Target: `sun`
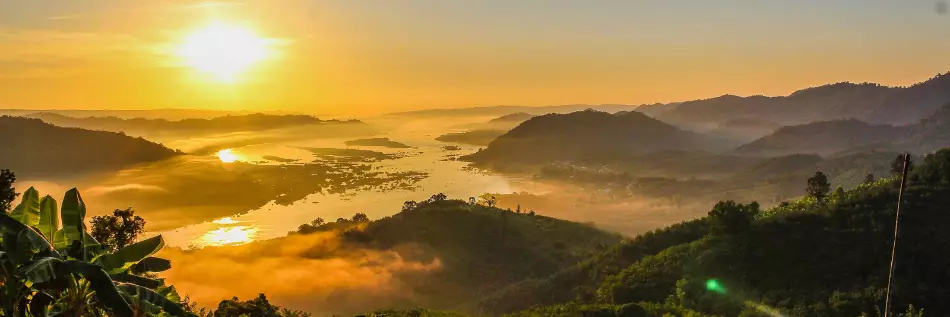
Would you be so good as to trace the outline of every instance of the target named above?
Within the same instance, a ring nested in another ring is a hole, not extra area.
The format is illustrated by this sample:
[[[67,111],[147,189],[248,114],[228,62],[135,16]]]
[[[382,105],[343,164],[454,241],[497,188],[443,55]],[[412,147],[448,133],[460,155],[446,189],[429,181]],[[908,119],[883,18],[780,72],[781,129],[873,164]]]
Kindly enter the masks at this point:
[[[233,163],[240,160],[241,159],[240,155],[237,154],[233,152],[233,150],[229,148],[230,149],[224,149],[217,152],[216,155],[220,161],[221,161],[225,163]]]
[[[191,67],[210,76],[217,81],[226,82],[232,82],[236,80],[238,75],[245,71],[250,67],[266,59],[269,54],[268,40],[257,35],[248,29],[219,22],[215,22],[188,35],[178,48],[178,55]]]

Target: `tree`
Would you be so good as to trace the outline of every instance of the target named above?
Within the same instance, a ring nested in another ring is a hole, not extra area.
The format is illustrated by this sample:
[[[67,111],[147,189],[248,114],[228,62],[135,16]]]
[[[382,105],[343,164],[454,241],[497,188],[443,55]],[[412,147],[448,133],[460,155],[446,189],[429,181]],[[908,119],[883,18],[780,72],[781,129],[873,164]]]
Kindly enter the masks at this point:
[[[16,179],[15,174],[7,169],[2,169],[4,170],[0,170],[0,212],[7,213],[10,209],[11,205],[16,199],[19,194],[15,192],[15,189],[13,185]]]
[[[890,170],[893,176],[901,176],[904,166],[904,154],[900,154],[892,161],[890,166]],[[913,164],[909,157],[908,160],[908,169],[907,167],[908,172],[913,171]]]
[[[759,212],[760,207],[758,203],[754,202],[745,205],[737,203],[734,201],[730,200],[728,201],[719,201],[708,214],[712,220],[712,224],[711,228],[714,232],[732,235],[738,234],[747,230],[750,226],[754,218]]]
[[[830,183],[829,183],[826,175],[818,170],[815,175],[808,179],[807,182],[806,192],[808,196],[813,197],[820,202],[825,198],[830,191]]]
[[[168,260],[151,256],[165,245],[160,235],[129,245],[115,252],[108,252],[84,230],[85,206],[76,188],[67,192],[62,202],[61,209],[57,209],[57,202],[51,196],[39,197],[39,193],[32,187],[23,193],[22,202],[9,214],[0,214],[0,228],[4,233],[0,266],[5,274],[0,275],[0,311],[3,316],[169,316],[184,317],[188,315],[180,304],[180,297],[173,287],[165,285],[163,281],[150,278],[150,273],[164,271],[172,266]]]
[[[875,181],[874,174],[872,173],[868,173],[870,174],[867,174],[863,182],[863,183],[868,184],[872,183]]]
[[[350,219],[354,222],[368,222],[369,220],[368,216],[366,214],[362,213],[357,213]]]
[[[316,227],[317,227],[321,226],[326,223],[324,219],[320,217],[319,217],[314,220],[311,221],[311,226]]]
[[[401,209],[401,212],[405,212],[413,210],[417,208],[418,204],[416,201],[411,200],[409,201],[405,201]]]
[[[93,217],[91,223],[92,225],[91,234],[95,239],[101,243],[104,249],[113,252],[135,242],[137,238],[144,230],[145,224],[145,220],[139,216],[135,216],[133,208],[122,209],[115,209],[112,216],[97,216]]]
[[[257,298],[245,301],[240,301],[237,297],[227,300],[222,300],[212,315],[214,317],[248,316],[253,317],[307,317],[311,314],[304,312],[291,310],[274,305],[270,303],[264,294],[259,294]]]
[[[447,199],[447,196],[443,193],[438,193],[440,194],[432,195],[430,198],[430,200],[436,202],[443,201]]]

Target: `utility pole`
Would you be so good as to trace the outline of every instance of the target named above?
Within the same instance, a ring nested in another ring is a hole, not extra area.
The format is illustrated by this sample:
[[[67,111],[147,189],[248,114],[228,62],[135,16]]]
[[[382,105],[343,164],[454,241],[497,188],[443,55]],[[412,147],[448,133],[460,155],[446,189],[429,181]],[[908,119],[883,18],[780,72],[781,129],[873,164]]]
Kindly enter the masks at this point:
[[[892,248],[886,293],[885,304],[884,317],[889,317],[891,308],[890,305],[891,301],[892,281],[894,272],[897,244],[899,235],[900,213],[900,208],[903,194],[906,183],[907,174],[910,161],[910,153],[905,153],[904,158],[903,167],[901,175],[901,180],[897,205],[895,219],[895,224]]]

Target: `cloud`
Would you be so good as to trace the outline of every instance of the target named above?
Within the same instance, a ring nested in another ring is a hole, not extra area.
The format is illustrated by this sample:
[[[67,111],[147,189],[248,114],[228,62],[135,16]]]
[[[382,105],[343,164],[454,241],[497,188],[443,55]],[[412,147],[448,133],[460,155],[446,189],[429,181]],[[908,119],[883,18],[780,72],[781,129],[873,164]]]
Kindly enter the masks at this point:
[[[97,71],[127,68],[138,68],[149,65],[148,63],[130,62],[138,59],[154,59],[158,57],[152,45],[145,41],[132,35],[113,33],[76,32],[36,29],[20,29],[0,27],[0,72],[5,77],[47,77],[61,75],[79,71]],[[65,19],[72,17],[64,16],[56,18]]]
[[[90,188],[84,192],[92,196],[107,194],[125,191],[142,191],[163,192],[167,192],[167,190],[161,187],[153,185],[137,184],[122,184],[124,185],[110,186],[99,186]]]
[[[437,259],[426,261],[408,260],[395,251],[370,249],[342,243],[336,233],[318,233],[309,235],[293,235],[283,238],[261,241],[239,246],[207,248],[189,251],[175,248],[163,250],[160,255],[172,261],[174,269],[161,274],[182,293],[205,307],[215,307],[219,301],[236,296],[242,299],[249,299],[263,292],[276,304],[317,314],[342,314],[363,312],[374,307],[383,307],[416,301],[416,296],[407,282],[410,278],[441,270],[443,264]]]

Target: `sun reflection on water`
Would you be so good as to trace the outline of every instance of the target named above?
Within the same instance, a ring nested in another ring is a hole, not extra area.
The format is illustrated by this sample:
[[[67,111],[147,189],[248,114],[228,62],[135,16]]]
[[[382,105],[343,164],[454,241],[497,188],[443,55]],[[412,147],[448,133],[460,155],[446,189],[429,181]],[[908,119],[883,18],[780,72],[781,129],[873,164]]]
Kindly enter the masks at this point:
[[[213,246],[238,245],[248,243],[253,241],[257,238],[259,229],[252,226],[233,226],[229,227],[222,227],[205,233],[200,240],[204,246]]]

